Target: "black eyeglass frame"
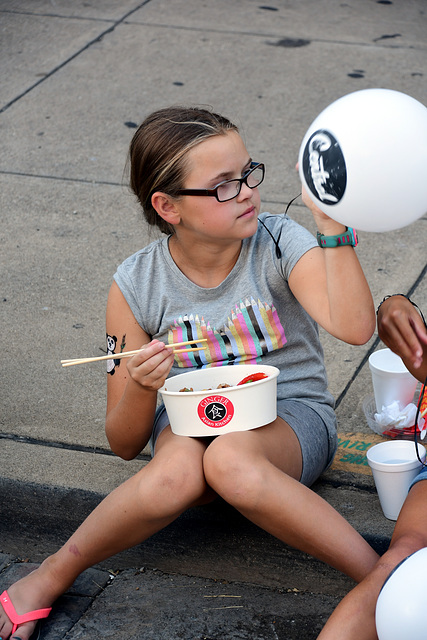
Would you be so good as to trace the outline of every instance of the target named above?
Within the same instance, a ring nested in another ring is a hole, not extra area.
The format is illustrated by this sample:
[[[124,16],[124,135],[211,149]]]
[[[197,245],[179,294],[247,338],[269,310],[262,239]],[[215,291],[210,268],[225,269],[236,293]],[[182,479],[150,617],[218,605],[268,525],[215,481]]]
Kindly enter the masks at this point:
[[[232,179],[221,182],[212,189],[181,189],[176,192],[177,195],[200,196],[208,196],[215,197],[217,201],[221,203],[229,201],[235,198],[240,194],[241,188],[243,183],[252,189],[256,188],[263,182],[265,175],[265,167],[264,163],[251,162],[249,170],[240,178]],[[218,196],[217,189],[223,185],[232,182],[239,182],[239,188],[236,194],[225,200],[220,200]],[[247,179],[254,170],[260,168],[262,169],[262,177],[259,183],[252,187],[248,184]]]

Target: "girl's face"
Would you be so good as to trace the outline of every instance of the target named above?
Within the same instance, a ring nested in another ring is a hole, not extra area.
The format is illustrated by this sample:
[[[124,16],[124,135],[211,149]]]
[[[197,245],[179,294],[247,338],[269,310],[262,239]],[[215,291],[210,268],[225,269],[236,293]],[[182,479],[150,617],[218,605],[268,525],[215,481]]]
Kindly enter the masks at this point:
[[[257,228],[257,219],[260,208],[260,199],[258,187],[252,189],[243,183],[239,195],[227,202],[218,202],[215,196],[183,195],[177,203],[180,219],[176,229],[179,236],[179,229],[186,229],[211,239],[230,240],[241,240],[254,234]],[[231,130],[228,134],[215,136],[204,141],[189,151],[187,159],[189,170],[185,182],[184,189],[212,189],[224,181],[241,177],[250,169],[251,159],[239,134]]]

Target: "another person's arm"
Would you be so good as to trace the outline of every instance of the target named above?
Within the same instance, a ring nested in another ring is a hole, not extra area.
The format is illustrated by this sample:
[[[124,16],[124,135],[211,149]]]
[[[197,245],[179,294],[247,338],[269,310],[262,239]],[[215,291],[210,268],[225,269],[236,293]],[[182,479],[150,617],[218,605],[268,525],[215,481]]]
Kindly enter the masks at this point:
[[[397,294],[389,297],[380,304],[378,311],[378,332],[381,339],[391,350],[401,357],[405,365],[415,378],[423,382],[427,375],[427,331],[422,318],[418,310],[405,296]]]

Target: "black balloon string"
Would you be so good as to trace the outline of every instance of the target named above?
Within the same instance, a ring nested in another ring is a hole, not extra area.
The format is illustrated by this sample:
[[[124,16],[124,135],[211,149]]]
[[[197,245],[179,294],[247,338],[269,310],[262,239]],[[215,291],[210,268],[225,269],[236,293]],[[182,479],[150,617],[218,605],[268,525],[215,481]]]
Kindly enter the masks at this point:
[[[275,238],[269,229],[260,218],[259,220],[265,229],[269,234],[273,241],[275,246],[275,252],[277,259],[281,259],[282,253],[279,244],[281,236],[281,229],[277,238]],[[291,200],[288,203],[286,207],[285,214],[286,215],[290,207],[302,194],[300,193]],[[266,220],[267,219],[274,216],[267,216]]]
[[[427,377],[424,381],[417,405],[417,409],[415,418],[414,427],[414,439],[417,457],[422,466],[426,468],[427,464],[424,462],[422,460],[419,453],[417,439],[417,427],[420,414],[421,406],[424,396],[425,391],[427,384]],[[423,429],[427,428],[425,423]],[[424,420],[427,421],[427,416]]]
[[[427,464],[422,461],[419,453],[417,439],[417,428],[421,407],[425,392],[427,384],[427,376],[422,386],[422,389],[418,400],[416,413],[414,425],[414,438],[415,446],[417,457],[422,466],[426,468]],[[427,331],[427,326],[426,321],[422,312],[419,307],[408,298],[408,299],[418,310],[420,314]],[[426,429],[427,417],[426,415],[423,429]]]

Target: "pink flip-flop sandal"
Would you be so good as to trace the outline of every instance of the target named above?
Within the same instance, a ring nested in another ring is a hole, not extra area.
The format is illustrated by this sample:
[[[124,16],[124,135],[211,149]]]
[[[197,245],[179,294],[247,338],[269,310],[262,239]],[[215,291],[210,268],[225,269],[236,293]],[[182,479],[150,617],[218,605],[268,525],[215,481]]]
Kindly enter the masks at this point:
[[[0,595],[0,602],[13,625],[12,636],[19,626],[27,622],[35,621],[44,618],[48,617],[52,609],[50,608],[39,609],[25,614],[19,615],[16,611],[10,599],[6,590]]]

